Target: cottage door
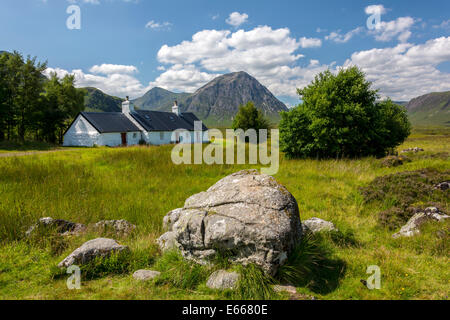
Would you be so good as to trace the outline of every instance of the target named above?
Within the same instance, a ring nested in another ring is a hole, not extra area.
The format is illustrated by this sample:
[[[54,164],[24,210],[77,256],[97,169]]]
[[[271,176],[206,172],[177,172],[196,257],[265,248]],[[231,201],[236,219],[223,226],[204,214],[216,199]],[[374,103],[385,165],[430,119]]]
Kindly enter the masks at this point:
[[[127,146],[127,134],[125,133],[121,133],[122,144],[123,146]]]

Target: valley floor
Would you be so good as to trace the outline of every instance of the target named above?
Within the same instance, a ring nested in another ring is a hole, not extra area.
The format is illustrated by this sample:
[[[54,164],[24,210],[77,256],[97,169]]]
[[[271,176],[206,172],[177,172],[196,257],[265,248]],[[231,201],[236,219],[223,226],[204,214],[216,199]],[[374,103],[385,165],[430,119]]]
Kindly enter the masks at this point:
[[[189,285],[172,281],[140,283],[132,278],[132,271],[142,267],[157,268],[161,266],[160,253],[154,241],[162,234],[162,218],[170,210],[181,207],[188,196],[205,190],[224,176],[253,166],[235,165],[172,165],[170,154],[172,146],[149,147],[72,149],[23,157],[0,157],[0,299],[225,299],[234,297],[228,294],[207,289],[203,281],[194,281]],[[411,239],[393,239],[392,234],[398,230],[390,230],[379,225],[378,213],[388,208],[390,204],[381,202],[365,203],[359,188],[367,185],[376,177],[403,171],[431,168],[441,171],[450,171],[450,135],[413,134],[398,150],[419,146],[426,151],[411,155],[411,162],[392,168],[381,167],[379,159],[367,158],[356,160],[293,160],[281,159],[279,172],[275,176],[297,199],[302,220],[317,217],[333,222],[350,241],[325,241],[329,261],[335,262],[320,286],[306,284],[297,288],[299,293],[322,299],[448,299],[450,279],[448,241],[443,248],[436,248],[437,239],[434,233],[424,233]],[[54,266],[83,242],[98,236],[91,234],[59,240],[53,238],[36,242],[24,239],[23,232],[38,219],[48,216],[86,224],[105,219],[126,219],[138,227],[131,237],[116,239],[122,244],[128,245],[135,254],[133,264],[125,271],[115,272],[89,280],[83,279],[81,290],[67,290],[65,276],[58,276]],[[378,265],[381,271],[381,290],[370,290],[361,283],[361,279],[367,279],[366,268],[371,265]],[[449,212],[450,206],[447,199],[445,211]],[[166,266],[171,274],[178,272]],[[274,295],[276,299],[289,297]]]

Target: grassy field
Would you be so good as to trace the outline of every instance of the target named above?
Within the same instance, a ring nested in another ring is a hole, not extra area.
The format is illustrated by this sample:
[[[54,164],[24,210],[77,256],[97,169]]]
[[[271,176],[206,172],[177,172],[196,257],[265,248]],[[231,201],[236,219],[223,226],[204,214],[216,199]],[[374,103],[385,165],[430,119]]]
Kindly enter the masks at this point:
[[[0,159],[0,299],[171,299],[288,298],[271,292],[262,295],[263,289],[256,283],[254,291],[248,289],[258,281],[258,273],[244,269],[246,287],[241,287],[237,293],[212,291],[205,286],[206,277],[213,269],[187,263],[172,252],[162,256],[154,242],[162,232],[162,218],[168,211],[182,206],[186,198],[195,193],[203,191],[223,177],[239,170],[257,166],[233,165],[173,165],[170,156],[171,146],[155,147],[69,149],[55,153]],[[448,236],[440,241],[435,233],[443,228],[448,232],[449,224],[427,225],[423,233],[412,239],[392,239],[394,231],[379,225],[378,213],[393,205],[385,201],[365,202],[359,188],[366,186],[377,177],[404,171],[432,168],[443,172],[450,170],[450,135],[415,133],[399,149],[420,146],[426,151],[410,156],[412,161],[401,166],[391,168],[381,167],[379,159],[367,158],[356,160],[280,160],[280,170],[274,177],[287,187],[298,201],[301,219],[317,217],[334,222],[341,231],[340,236],[320,235],[310,241],[304,252],[314,252],[298,260],[306,266],[302,271],[304,278],[297,281],[298,292],[322,299],[448,299],[450,274],[449,267]],[[112,261],[108,267],[101,266],[87,272],[89,279],[82,278],[82,290],[68,290],[66,286],[67,275],[61,275],[55,268],[58,262],[84,242],[99,236],[93,233],[64,239],[52,236],[42,239],[24,239],[23,232],[39,218],[46,216],[87,224],[104,219],[125,219],[137,225],[137,231],[130,237],[117,239],[121,243],[130,246],[132,253],[125,265]],[[361,284],[360,279],[367,279],[366,268],[370,265],[378,265],[381,270],[381,290],[370,290]],[[144,267],[154,268],[163,272],[161,279],[146,283],[136,282],[131,275],[134,270]],[[447,211],[449,207],[448,199],[440,199]]]

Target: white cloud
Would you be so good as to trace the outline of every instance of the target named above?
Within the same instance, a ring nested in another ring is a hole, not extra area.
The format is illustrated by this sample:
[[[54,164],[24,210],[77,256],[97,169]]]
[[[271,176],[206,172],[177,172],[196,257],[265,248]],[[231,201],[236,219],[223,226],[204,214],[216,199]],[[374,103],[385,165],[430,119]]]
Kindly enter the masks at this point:
[[[450,18],[449,20],[443,21],[441,24],[437,25],[433,25],[433,28],[437,28],[436,29],[440,28],[445,29],[449,29],[450,27]]]
[[[129,73],[138,72],[137,68],[133,66],[117,66],[104,64],[100,66],[95,66],[90,69],[90,73],[86,73],[79,69],[75,69],[70,72],[66,70],[58,68],[47,68],[44,73],[48,76],[55,71],[59,78],[69,74],[75,75],[75,83],[76,87],[94,87],[99,89],[108,94],[121,97],[130,96],[133,98],[141,97],[149,88],[141,84],[141,82]],[[101,73],[106,75],[92,74],[94,73]]]
[[[168,22],[164,22],[160,23],[153,20],[151,20],[144,26],[147,28],[155,30],[159,30],[164,29],[169,30],[172,25],[172,23]]]
[[[395,20],[387,22],[383,21],[380,22],[375,29],[369,32],[370,34],[374,34],[377,41],[384,41],[382,42],[390,41],[396,37],[400,42],[406,42],[412,34],[410,30],[416,21],[416,20],[411,17],[400,17]]]
[[[322,40],[317,38],[309,38],[303,37],[298,41],[300,41],[300,45],[303,49],[304,48],[321,47],[322,43]]]
[[[248,16],[246,13],[240,14],[242,13],[236,12],[232,12],[226,20],[227,23],[235,27],[237,27],[246,22],[247,22]]]
[[[198,68],[193,65],[186,65],[176,64],[169,69],[163,73],[152,82],[150,84],[151,87],[161,87],[165,89],[170,90],[186,92],[193,92],[199,88],[206,83],[212,80],[219,75],[205,72],[201,72]]]
[[[135,66],[127,65],[101,64],[103,65],[95,65],[88,70],[93,73],[107,74],[130,74],[138,72],[138,70]]]
[[[368,15],[376,14],[380,14],[381,15],[386,13],[387,12],[386,8],[382,5],[370,5],[365,8],[365,13]]]
[[[345,43],[349,41],[354,36],[360,33],[365,29],[361,27],[358,27],[342,35],[340,30],[332,32],[327,36],[325,36],[325,40],[328,40],[333,41],[337,43]]]
[[[391,48],[373,49],[364,51],[356,52],[345,62],[344,67],[352,65],[358,65],[365,71],[369,80],[374,82],[374,87],[380,89],[383,96],[389,96],[396,100],[408,100],[416,96],[436,91],[443,91],[450,90],[450,74],[438,71],[437,66],[443,62],[450,61],[450,37],[440,37],[442,38],[432,39],[423,44],[415,45],[403,43]]]

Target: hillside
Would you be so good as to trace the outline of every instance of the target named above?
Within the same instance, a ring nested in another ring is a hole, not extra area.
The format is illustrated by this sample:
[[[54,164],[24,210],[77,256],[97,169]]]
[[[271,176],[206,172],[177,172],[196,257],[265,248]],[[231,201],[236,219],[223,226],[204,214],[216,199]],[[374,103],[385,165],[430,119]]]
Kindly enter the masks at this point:
[[[187,93],[175,93],[158,87],[154,87],[141,97],[133,100],[135,106],[141,109],[147,110],[166,111],[170,111],[175,99],[181,103],[191,94]]]
[[[153,88],[142,97],[138,99],[134,100],[135,105],[143,109],[162,111],[170,111],[174,100],[178,100],[180,107],[183,112],[193,112],[201,119],[210,124],[230,125],[234,116],[237,113],[239,105],[247,103],[249,101],[253,101],[256,107],[261,110],[269,119],[278,120],[280,111],[286,111],[287,107],[280,101],[265,87],[258,82],[255,78],[244,72],[237,72],[220,76],[205,85],[192,94],[182,93],[174,93],[161,88]]]
[[[87,92],[85,96],[85,111],[108,112],[117,112],[121,111],[121,104],[123,99],[105,94],[100,90],[95,88],[89,87],[84,88]]]
[[[450,91],[445,92],[439,92],[431,93],[412,99],[406,106],[412,124],[418,126],[450,126]]]

